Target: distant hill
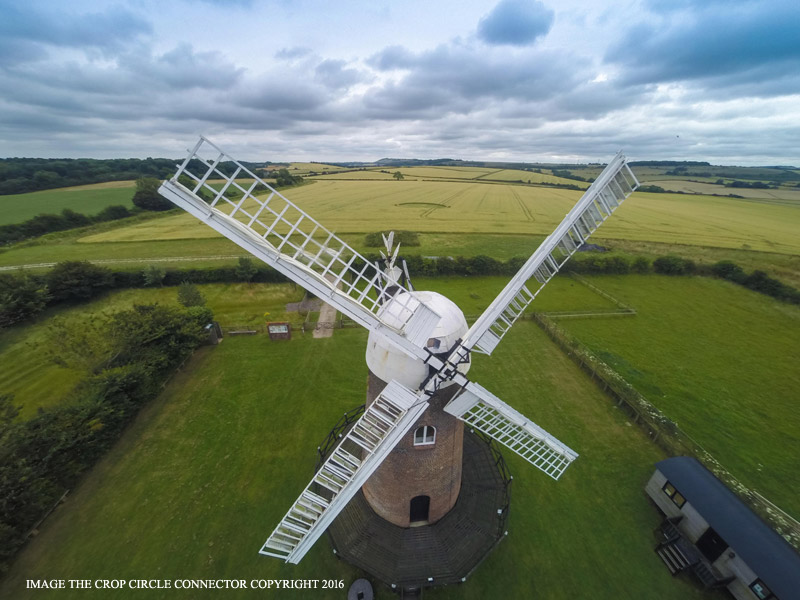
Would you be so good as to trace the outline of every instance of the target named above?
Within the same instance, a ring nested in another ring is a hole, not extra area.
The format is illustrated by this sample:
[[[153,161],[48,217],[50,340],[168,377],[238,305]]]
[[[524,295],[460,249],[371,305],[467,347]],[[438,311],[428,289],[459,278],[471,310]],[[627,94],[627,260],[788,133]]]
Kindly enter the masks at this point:
[[[0,195],[23,193],[63,187],[132,179],[143,177],[167,178],[173,174],[180,160],[163,158],[131,159],[76,159],[0,158]],[[728,187],[753,187],[733,185],[736,180],[759,181],[774,185],[800,184],[800,173],[793,166],[769,166],[757,167],[717,166],[704,161],[653,161],[641,160],[628,163],[635,168],[648,169],[650,179],[658,176],[700,179],[714,179]],[[327,162],[318,164],[350,169],[414,167],[474,167],[531,171],[546,170],[557,176],[582,181],[592,181],[601,168],[602,164],[549,163],[459,160],[452,158],[420,159],[410,158],[383,158],[373,162]],[[259,162],[241,162],[245,167],[256,173],[264,173],[263,169],[286,167],[288,163],[263,161]],[[235,172],[235,166],[231,161],[218,164],[218,169],[227,176]],[[190,170],[199,173],[206,169],[202,164],[190,164]]]

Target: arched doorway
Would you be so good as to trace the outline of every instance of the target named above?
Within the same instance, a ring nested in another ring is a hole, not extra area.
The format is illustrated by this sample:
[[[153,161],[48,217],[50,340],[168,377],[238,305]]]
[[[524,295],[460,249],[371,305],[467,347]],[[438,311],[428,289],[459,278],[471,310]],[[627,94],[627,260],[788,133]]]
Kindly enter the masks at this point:
[[[410,506],[410,523],[425,523],[428,521],[429,517],[430,497],[426,495],[418,496],[411,499]]]

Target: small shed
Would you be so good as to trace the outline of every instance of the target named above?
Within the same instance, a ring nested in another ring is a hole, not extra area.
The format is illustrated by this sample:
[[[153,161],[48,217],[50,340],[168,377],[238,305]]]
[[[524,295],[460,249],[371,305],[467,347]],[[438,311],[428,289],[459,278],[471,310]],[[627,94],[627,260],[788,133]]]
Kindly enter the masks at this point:
[[[692,572],[706,588],[725,587],[735,598],[743,600],[786,600],[800,598],[800,556],[784,539],[757,516],[730,490],[694,457],[674,457],[658,462],[645,490],[665,517],[659,529],[662,537],[655,550],[673,575],[686,571]]]
[[[291,339],[291,325],[287,322],[269,322],[267,325],[267,330],[271,340],[278,340]]]

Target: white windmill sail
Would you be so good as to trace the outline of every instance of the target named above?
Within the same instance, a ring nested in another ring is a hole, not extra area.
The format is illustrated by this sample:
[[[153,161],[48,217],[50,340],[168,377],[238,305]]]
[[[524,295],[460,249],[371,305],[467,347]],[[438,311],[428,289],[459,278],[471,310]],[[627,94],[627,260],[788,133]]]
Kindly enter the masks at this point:
[[[557,480],[571,462],[577,458],[578,454],[480,385],[471,382],[466,385],[463,391],[446,406],[444,410],[498,441],[553,478]]]
[[[545,285],[588,238],[638,186],[639,182],[628,166],[621,151],[606,167],[556,229],[539,247],[470,329],[462,341],[462,350],[456,355],[461,357],[466,349],[490,355],[502,338]],[[509,448],[555,479],[577,458],[578,454],[482,387],[473,383],[467,383],[459,394],[445,407],[445,411],[463,420]],[[527,285],[532,279],[535,283],[532,291]]]
[[[556,229],[544,241],[486,310],[473,325],[465,336],[463,344],[467,349],[490,355],[501,339],[545,285],[588,238],[640,184],[628,166],[624,155],[620,151],[606,167]],[[527,284],[532,281],[533,285],[529,288]]]
[[[387,276],[333,233],[328,230],[256,175],[202,136],[172,178],[161,185],[159,193],[272,267],[289,277],[369,330],[383,330],[406,352],[424,359],[427,355],[421,349],[439,319],[438,315],[411,296],[399,285],[397,293],[384,303],[380,292],[388,286]],[[222,162],[235,165],[234,173],[228,174],[221,169]],[[194,184],[191,189],[178,182],[180,176],[185,176]],[[208,204],[197,194],[203,190],[214,197]],[[380,317],[388,310],[394,317],[389,324]],[[240,183],[242,178],[252,179],[252,183],[243,187]],[[219,191],[210,183],[222,179]]]
[[[415,393],[394,380],[389,383],[348,432],[323,464],[262,547],[260,554],[281,558],[287,562],[298,563],[400,440],[414,425],[418,418],[429,406],[423,395]],[[350,451],[346,448],[348,443],[358,450]],[[362,457],[355,456],[359,449]]]

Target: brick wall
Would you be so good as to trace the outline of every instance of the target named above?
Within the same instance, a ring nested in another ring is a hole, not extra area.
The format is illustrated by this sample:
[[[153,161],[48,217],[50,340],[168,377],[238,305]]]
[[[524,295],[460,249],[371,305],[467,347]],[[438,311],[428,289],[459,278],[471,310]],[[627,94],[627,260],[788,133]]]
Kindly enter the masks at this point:
[[[410,503],[412,498],[423,495],[430,496],[429,523],[434,523],[443,517],[455,504],[461,485],[463,442],[463,422],[441,410],[456,391],[458,386],[451,386],[432,398],[430,407],[420,418],[408,434],[404,437],[362,488],[365,497],[375,512],[383,518],[400,527],[408,527],[410,523]],[[433,445],[413,446],[414,430],[425,425],[436,427],[436,439]],[[370,372],[367,395],[367,405],[371,404],[386,384]]]

